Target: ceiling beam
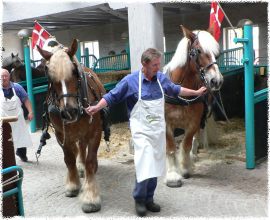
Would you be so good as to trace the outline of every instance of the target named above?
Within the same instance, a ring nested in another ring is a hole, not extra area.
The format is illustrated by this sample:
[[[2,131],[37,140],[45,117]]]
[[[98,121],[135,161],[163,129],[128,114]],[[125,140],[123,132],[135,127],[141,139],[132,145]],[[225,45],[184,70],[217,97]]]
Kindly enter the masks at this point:
[[[114,10],[109,7],[109,5],[105,5],[105,4],[101,6],[100,7],[101,10],[117,17],[121,19],[126,21],[128,20],[128,16],[120,12]]]

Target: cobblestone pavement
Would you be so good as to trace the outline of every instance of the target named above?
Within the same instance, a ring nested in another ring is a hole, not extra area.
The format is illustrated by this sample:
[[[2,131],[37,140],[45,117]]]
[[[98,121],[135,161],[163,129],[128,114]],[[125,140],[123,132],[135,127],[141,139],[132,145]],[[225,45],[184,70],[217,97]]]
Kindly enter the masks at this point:
[[[99,159],[99,166],[97,174],[97,179],[100,186],[102,203],[102,207],[100,211],[96,213],[86,214],[82,212],[78,198],[67,198],[64,194],[64,178],[66,174],[66,168],[63,159],[63,154],[61,148],[57,145],[54,137],[47,141],[47,145],[43,149],[39,164],[37,165],[34,153],[39,144],[40,132],[35,132],[32,136],[35,148],[28,149],[28,153],[29,163],[23,163],[16,157],[17,163],[24,169],[23,194],[25,213],[25,217],[80,217],[88,218],[95,217],[104,217],[108,218],[117,217],[135,217],[134,204],[132,197],[132,191],[134,184],[134,168],[131,154],[125,157],[116,159]],[[256,166],[256,169],[248,170],[245,167],[245,163],[236,160],[228,162],[219,160],[215,161],[205,161],[197,161],[194,175],[189,179],[184,180],[183,186],[179,188],[167,188],[160,177],[155,196],[155,201],[160,204],[162,209],[160,213],[147,213],[147,217],[164,217],[168,218],[173,217],[246,217],[267,217],[268,213],[267,161]]]

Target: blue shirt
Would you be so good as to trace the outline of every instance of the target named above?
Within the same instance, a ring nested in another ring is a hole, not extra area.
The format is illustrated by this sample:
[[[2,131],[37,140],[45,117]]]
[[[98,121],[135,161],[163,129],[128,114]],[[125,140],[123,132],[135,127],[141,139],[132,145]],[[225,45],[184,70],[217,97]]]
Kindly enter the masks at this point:
[[[121,102],[125,100],[127,101],[128,116],[130,116],[130,113],[138,100],[139,82],[139,70],[128,75],[121,80],[116,86],[116,87],[102,97],[107,101],[108,107]],[[142,100],[153,100],[158,99],[162,97],[162,93],[159,85],[156,79],[158,79],[163,89],[164,93],[170,96],[177,97],[180,91],[180,86],[173,83],[168,79],[166,75],[159,71],[150,81],[145,78],[144,74],[142,74]]]
[[[3,89],[4,96],[5,97],[9,99],[10,99],[14,96],[12,88],[14,88],[15,91],[17,96],[18,96],[22,103],[24,103],[27,98],[28,98],[28,96],[26,92],[23,87],[20,84],[16,83],[12,83],[11,81],[9,88],[4,89],[5,88],[1,88]]]

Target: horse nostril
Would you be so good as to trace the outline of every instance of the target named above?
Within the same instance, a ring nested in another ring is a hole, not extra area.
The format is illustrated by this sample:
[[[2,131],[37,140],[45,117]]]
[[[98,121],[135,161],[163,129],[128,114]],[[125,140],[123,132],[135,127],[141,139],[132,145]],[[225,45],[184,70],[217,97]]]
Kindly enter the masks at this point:
[[[73,120],[77,117],[78,111],[78,109],[74,108],[70,108],[70,107],[68,108],[63,109],[65,110],[61,110],[60,114],[62,119],[69,120]]]
[[[61,110],[60,113],[62,119],[67,119],[67,117],[64,110]]]
[[[214,77],[213,80],[212,78],[210,82],[211,86],[212,87],[217,87],[218,85],[218,83],[216,79]]]

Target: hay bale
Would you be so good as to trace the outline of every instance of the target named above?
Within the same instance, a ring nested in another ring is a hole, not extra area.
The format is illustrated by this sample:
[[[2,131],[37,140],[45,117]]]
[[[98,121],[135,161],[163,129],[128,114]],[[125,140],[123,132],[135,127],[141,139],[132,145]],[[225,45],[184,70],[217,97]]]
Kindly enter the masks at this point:
[[[119,81],[123,78],[128,74],[130,73],[130,70],[124,70],[120,71],[112,71],[100,73],[97,73],[98,76],[100,80],[103,84],[108,83],[115,81]]]

